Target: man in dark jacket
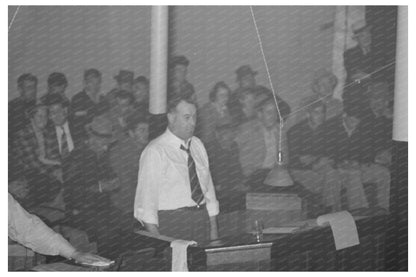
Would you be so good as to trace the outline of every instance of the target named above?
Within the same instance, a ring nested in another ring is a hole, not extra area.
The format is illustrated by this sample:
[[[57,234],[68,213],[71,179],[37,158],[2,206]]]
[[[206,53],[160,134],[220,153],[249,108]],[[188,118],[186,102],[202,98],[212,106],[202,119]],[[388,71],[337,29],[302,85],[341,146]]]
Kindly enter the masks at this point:
[[[110,192],[118,188],[118,180],[115,173],[111,169],[108,156],[108,149],[110,144],[114,142],[111,131],[111,121],[104,115],[96,117],[88,127],[88,138],[85,142],[78,145],[63,162],[64,196],[69,224],[86,231],[91,241],[97,241],[99,253],[112,257],[116,253],[114,247],[118,238],[119,216],[117,209],[112,207],[110,199]]]

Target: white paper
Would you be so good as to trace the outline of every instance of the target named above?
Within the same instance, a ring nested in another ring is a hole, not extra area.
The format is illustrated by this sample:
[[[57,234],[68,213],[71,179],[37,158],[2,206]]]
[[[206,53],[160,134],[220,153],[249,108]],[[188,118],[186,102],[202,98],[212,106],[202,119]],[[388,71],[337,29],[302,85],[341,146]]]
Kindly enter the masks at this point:
[[[187,249],[189,245],[196,245],[196,241],[179,240],[175,240],[171,242],[172,254],[172,271],[188,271],[187,258]]]
[[[317,219],[317,225],[322,226],[328,222],[332,230],[335,243],[336,250],[347,248],[359,244],[359,240],[358,233],[354,219],[350,213],[346,211],[340,212],[319,216]]]

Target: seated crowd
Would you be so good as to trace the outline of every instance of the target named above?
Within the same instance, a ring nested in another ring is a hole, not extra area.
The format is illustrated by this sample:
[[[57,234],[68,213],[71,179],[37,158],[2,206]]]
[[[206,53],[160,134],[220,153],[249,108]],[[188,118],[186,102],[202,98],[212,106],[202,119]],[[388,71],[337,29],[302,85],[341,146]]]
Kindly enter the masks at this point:
[[[367,208],[373,205],[389,211],[389,203],[392,119],[389,110],[389,85],[379,81],[356,84],[345,90],[342,101],[332,96],[338,80],[332,73],[322,69],[314,73],[310,94],[303,102],[296,124],[288,130],[283,124],[291,112],[290,105],[266,87],[256,84],[256,72],[247,64],[236,69],[238,88],[233,91],[224,81],[215,83],[209,95],[209,102],[198,110],[196,134],[203,142],[208,154],[211,173],[221,213],[245,209],[245,193],[265,186],[264,181],[269,172],[283,163],[301,194],[323,209],[316,213]],[[9,103],[9,191],[27,210],[35,212],[39,206],[58,207],[64,214],[63,224],[85,231],[91,241],[96,241],[100,252],[107,257],[112,257],[115,241],[131,231],[136,221],[133,216],[134,198],[137,184],[140,156],[149,141],[149,80],[141,75],[135,79],[132,71],[121,70],[115,78],[117,86],[106,94],[101,94],[101,72],[95,68],[84,71],[84,89],[69,100],[65,93],[68,82],[64,74],[55,72],[48,77],[48,92],[37,101],[37,78],[30,74],[22,74],[16,82],[21,96]],[[172,71],[169,83],[169,96],[181,94],[197,99],[194,87],[185,79],[189,62],[184,56],[174,57],[169,65]],[[375,201],[371,204],[366,187],[368,183],[374,187]]]

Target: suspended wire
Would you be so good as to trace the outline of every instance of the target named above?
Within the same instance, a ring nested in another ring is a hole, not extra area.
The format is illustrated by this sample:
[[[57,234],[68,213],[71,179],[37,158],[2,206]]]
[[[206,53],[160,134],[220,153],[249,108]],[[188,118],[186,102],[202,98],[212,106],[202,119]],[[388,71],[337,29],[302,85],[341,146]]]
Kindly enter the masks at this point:
[[[8,27],[8,31],[10,31],[10,29],[13,23],[18,12],[20,8],[20,6],[18,6],[14,14],[10,23]]]
[[[282,143],[283,123],[283,118],[281,115],[280,109],[278,103],[273,85],[270,74],[269,69],[265,55],[262,42],[258,28],[256,20],[252,6],[250,6],[250,9],[253,21],[257,36],[261,52],[265,66],[270,86],[272,91],[273,97],[276,107],[279,118],[279,144],[278,149],[280,153],[282,150]],[[281,158],[279,153],[279,159]]]

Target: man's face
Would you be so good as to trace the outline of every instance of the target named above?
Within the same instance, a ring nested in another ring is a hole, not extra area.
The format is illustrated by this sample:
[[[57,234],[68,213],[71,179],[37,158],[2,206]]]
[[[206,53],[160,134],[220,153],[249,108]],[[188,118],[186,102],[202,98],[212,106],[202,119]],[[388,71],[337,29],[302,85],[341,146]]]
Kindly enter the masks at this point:
[[[133,86],[132,82],[128,81],[124,82],[120,82],[119,84],[119,88],[120,90],[124,90],[130,92],[132,92]]]
[[[140,82],[138,82],[134,84],[133,89],[136,100],[139,103],[147,100],[149,96],[149,87],[146,83]]]
[[[173,69],[173,77],[175,82],[181,83],[185,81],[186,80],[187,70],[187,66],[181,64],[177,64]]]
[[[195,128],[196,120],[196,108],[194,104],[191,104],[184,101],[181,101],[177,106],[175,110],[168,114],[169,127],[172,132],[181,139],[186,140],[192,137]]]
[[[371,34],[369,29],[366,29],[362,31],[355,36],[355,39],[362,48],[368,48],[371,46],[372,40]]]
[[[65,85],[51,85],[53,86],[49,86],[49,93],[54,94],[52,93],[56,93],[59,94],[64,95],[65,91],[67,86]]]
[[[149,128],[147,123],[141,123],[139,124],[138,124],[134,130],[135,131],[129,131],[130,136],[139,144],[148,144]]]
[[[89,138],[89,145],[92,151],[93,151],[98,155],[100,155],[107,151],[109,145],[109,141],[107,139],[96,136],[91,134]]]
[[[256,83],[255,76],[252,74],[247,74],[243,76],[242,76],[239,81],[239,84],[241,88],[251,88],[255,87]]]
[[[325,110],[323,106],[317,106],[317,107],[308,112],[309,119],[314,126],[319,126],[324,123],[325,119]]]
[[[90,77],[86,80],[85,81],[85,89],[95,95],[98,94],[101,88],[101,81],[102,81],[100,77]]]
[[[19,89],[22,97],[27,100],[30,101],[36,100],[37,92],[37,86],[36,82],[28,80],[25,80],[22,85]]]
[[[55,126],[61,126],[66,122],[67,118],[67,109],[65,108],[60,104],[55,104],[49,107],[49,118],[51,119]]]
[[[379,115],[383,113],[383,112],[387,107],[388,102],[386,101],[384,97],[371,97],[370,100],[370,107],[374,114]]]
[[[354,116],[350,116],[345,114],[344,117],[345,124],[346,124],[349,129],[353,129],[357,128],[360,123],[360,119],[358,117]]]
[[[228,90],[224,88],[220,88],[217,92],[216,98],[216,102],[221,106],[225,106],[227,103],[229,98],[229,94]]]
[[[264,105],[258,113],[259,115],[259,117],[265,128],[266,127],[268,129],[273,127],[277,122],[277,113],[275,105],[272,103],[270,102]]]
[[[42,108],[38,108],[34,115],[33,120],[35,125],[40,129],[42,129],[46,127],[48,118],[47,109],[46,107],[40,107]]]
[[[253,93],[246,93],[244,97],[241,99],[240,100],[241,105],[246,109],[246,110],[251,111],[254,109],[255,101],[255,97]]]
[[[333,84],[330,77],[329,76],[325,76],[327,77],[320,78],[315,85],[313,89],[314,89],[315,93],[317,93],[321,96],[324,97],[329,96],[333,94]]]
[[[119,107],[123,109],[126,109],[131,105],[130,98],[125,98],[117,97],[116,100]]]

